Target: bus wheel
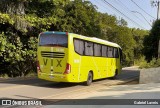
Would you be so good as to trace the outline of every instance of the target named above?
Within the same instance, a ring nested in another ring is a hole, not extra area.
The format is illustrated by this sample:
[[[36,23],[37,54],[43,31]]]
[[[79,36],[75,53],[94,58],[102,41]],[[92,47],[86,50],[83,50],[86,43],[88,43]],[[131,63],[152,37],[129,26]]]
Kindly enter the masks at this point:
[[[85,83],[86,86],[92,85],[91,84],[93,80],[93,74],[90,72],[89,72],[87,80]]]
[[[116,69],[115,71],[115,75],[112,77],[110,78],[113,80],[115,80],[116,79],[118,74],[118,70]]]

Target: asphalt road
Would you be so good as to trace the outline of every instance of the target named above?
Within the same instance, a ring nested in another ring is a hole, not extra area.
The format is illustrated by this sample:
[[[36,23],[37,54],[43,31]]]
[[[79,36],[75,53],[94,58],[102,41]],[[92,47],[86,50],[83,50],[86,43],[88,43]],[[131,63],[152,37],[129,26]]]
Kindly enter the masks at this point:
[[[138,78],[139,74],[139,70],[135,67],[131,67],[123,69],[122,73],[118,76],[116,80],[106,79],[94,81],[92,85],[90,86],[85,86],[82,84],[60,83],[52,82],[41,80],[37,78],[19,79],[12,79],[6,80],[0,79],[0,98],[3,99],[9,98],[10,99],[75,99],[80,97],[78,96],[81,96],[98,89],[102,87],[105,87],[119,84],[123,84],[136,78]]]

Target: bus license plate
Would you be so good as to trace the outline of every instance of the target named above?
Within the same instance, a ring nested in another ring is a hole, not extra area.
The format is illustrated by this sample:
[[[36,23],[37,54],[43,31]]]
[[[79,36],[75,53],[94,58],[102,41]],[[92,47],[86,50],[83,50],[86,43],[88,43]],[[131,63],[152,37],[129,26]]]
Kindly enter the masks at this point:
[[[52,79],[54,77],[50,75],[49,77]]]

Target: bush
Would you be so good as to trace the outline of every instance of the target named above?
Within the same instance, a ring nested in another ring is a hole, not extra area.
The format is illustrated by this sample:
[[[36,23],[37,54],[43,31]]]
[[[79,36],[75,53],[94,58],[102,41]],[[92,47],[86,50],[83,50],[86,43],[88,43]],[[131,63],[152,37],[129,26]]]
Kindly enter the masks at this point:
[[[22,38],[19,36],[12,33],[8,33],[8,34],[1,33],[0,36],[0,58],[1,62],[0,63],[0,67],[4,67],[0,69],[0,75],[4,75],[5,74],[10,77],[18,77],[16,76],[22,77],[26,76],[29,72],[36,72],[36,58],[37,42],[37,38],[35,37],[30,37],[27,39],[26,40],[23,36]],[[23,41],[25,40],[26,42]]]
[[[153,58],[150,62],[148,62],[143,58],[145,57],[142,57],[139,62],[138,64],[140,67],[138,68],[150,68],[159,67],[160,65],[160,59]]]
[[[8,74],[1,74],[0,77],[7,78],[9,78]]]

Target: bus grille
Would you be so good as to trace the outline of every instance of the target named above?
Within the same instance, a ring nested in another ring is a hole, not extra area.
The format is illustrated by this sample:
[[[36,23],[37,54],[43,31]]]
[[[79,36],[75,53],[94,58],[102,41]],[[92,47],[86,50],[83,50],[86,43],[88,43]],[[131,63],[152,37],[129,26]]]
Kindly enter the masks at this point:
[[[41,51],[41,55],[42,57],[55,58],[64,58],[64,55],[66,54],[59,52],[51,52]]]

